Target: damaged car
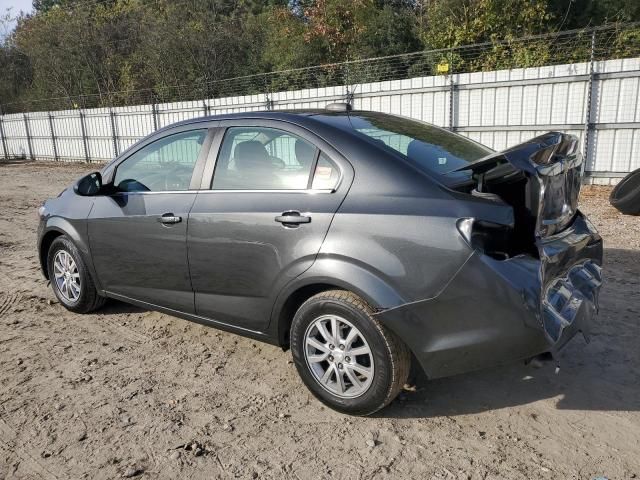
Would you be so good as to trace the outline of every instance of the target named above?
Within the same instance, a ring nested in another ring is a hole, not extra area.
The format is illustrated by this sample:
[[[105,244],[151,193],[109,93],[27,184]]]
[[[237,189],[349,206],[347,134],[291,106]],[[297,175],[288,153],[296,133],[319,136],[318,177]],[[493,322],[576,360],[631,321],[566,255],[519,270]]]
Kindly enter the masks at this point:
[[[96,311],[108,297],[288,348],[302,381],[321,402],[344,413],[367,416],[391,403],[406,382],[413,361],[432,379],[559,351],[579,331],[587,338],[598,309],[598,292],[601,285],[602,239],[578,206],[582,158],[576,136],[550,132],[498,153],[465,137],[424,122],[382,113],[350,110],[347,105],[333,105],[325,110],[240,113],[194,119],[168,126],[138,142],[99,171],[86,176],[40,207],[38,246],[42,269],[61,305],[76,313]]]

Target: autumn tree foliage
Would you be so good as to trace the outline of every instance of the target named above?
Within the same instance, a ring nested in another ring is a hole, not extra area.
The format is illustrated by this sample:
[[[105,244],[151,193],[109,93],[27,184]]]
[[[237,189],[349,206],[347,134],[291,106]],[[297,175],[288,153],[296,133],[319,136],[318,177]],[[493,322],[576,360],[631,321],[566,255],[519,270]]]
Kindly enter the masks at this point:
[[[165,99],[203,96],[224,93],[215,81],[231,77],[424,50],[442,49],[479,42],[496,42],[496,47],[472,60],[452,57],[447,61],[470,68],[508,67],[513,58],[539,65],[551,56],[549,44],[505,49],[498,44],[501,40],[573,28],[640,19],[640,2],[635,0],[204,0],[34,0],[34,13],[20,16],[14,29],[0,38],[0,104],[6,106],[16,102],[55,97],[64,98],[91,96],[93,105],[136,102],[136,92],[151,91]]]

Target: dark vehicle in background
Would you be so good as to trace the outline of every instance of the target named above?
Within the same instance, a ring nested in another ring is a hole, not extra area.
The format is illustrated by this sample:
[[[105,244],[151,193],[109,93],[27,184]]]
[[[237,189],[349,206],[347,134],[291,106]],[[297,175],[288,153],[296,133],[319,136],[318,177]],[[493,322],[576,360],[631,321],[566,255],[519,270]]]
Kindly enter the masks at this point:
[[[618,182],[611,192],[609,200],[611,205],[620,212],[626,215],[640,215],[640,169],[636,169],[628,174]]]
[[[602,240],[577,206],[582,158],[576,137],[552,132],[498,153],[457,134],[418,121],[374,112],[351,112],[339,106],[333,110],[247,113],[196,119],[169,126],[140,141],[100,171],[88,176],[41,206],[38,247],[43,270],[60,302],[69,310],[82,313],[100,308],[107,296],[289,348],[301,378],[316,397],[336,410],[359,415],[370,414],[390,403],[406,382],[413,357],[431,379],[559,350],[579,330],[586,335],[596,312],[601,276]]]

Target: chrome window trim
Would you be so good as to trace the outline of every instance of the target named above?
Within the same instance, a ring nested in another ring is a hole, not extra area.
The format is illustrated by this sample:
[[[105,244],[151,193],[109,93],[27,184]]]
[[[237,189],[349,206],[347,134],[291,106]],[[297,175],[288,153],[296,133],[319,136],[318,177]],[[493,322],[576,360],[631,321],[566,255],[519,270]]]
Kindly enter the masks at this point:
[[[337,189],[274,189],[270,190],[266,189],[247,190],[235,189],[211,189],[207,190],[199,190],[198,193],[281,193],[289,193],[322,194],[329,194],[334,193]]]
[[[130,191],[116,192],[107,196],[124,195],[147,195],[170,194],[190,194],[213,193],[217,194],[222,193],[285,193],[322,194],[330,194],[336,192],[336,189],[290,189],[268,190],[242,190],[220,189],[216,190],[208,189],[197,189],[199,190],[149,191]]]

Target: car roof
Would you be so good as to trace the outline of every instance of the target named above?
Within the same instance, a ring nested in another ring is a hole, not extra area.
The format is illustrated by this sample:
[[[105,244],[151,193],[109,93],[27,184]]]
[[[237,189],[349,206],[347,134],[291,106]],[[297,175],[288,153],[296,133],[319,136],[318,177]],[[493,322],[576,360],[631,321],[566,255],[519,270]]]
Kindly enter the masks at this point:
[[[169,130],[182,126],[198,128],[198,125],[227,120],[253,120],[260,119],[286,122],[306,129],[321,138],[350,163],[359,173],[359,183],[367,189],[374,185],[378,193],[393,192],[405,194],[411,191],[424,192],[423,178],[434,180],[429,174],[419,170],[398,153],[389,148],[383,148],[378,142],[365,135],[357,135],[350,121],[343,121],[349,117],[357,117],[365,114],[370,115],[395,117],[396,115],[364,110],[340,111],[324,109],[282,110],[239,112],[193,118],[168,125],[150,135],[153,136],[161,135]]]
[[[355,131],[351,126],[351,122],[337,121],[350,116],[356,117],[362,113],[390,116],[391,115],[378,112],[354,111],[334,111],[326,109],[312,109],[310,110],[280,110],[241,112],[194,118],[169,125],[157,132],[180,126],[196,126],[203,123],[228,120],[241,120],[258,119],[282,121],[305,128],[329,143],[355,167],[360,173],[359,177],[369,184],[375,184],[378,190],[383,191],[385,182],[389,181],[388,189],[398,188],[398,184],[393,184],[401,175],[400,171],[409,172],[413,180],[418,172],[420,176],[427,175],[409,166],[408,162],[402,159],[392,150],[383,148],[375,141],[365,136],[356,135]],[[365,171],[369,171],[372,175],[369,181]]]
[[[239,112],[206,116],[180,121],[166,126],[162,130],[179,126],[192,125],[196,125],[202,123],[227,120],[250,119],[279,120],[303,126],[312,126],[317,122],[326,123],[327,117],[357,115],[360,111],[352,111],[348,112],[344,111],[339,112],[322,109],[309,109],[305,110],[279,110],[261,111]]]

